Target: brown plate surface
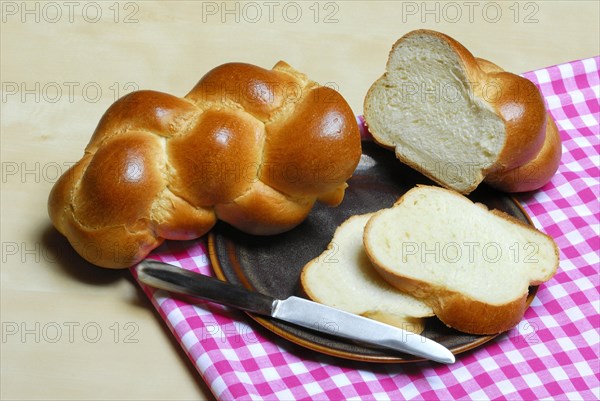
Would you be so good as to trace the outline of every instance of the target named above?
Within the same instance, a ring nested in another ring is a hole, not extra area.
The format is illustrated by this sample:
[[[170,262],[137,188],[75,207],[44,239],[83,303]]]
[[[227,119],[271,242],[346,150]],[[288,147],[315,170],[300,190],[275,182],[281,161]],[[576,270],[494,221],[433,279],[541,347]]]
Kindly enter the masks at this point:
[[[356,171],[349,183],[344,200],[339,207],[333,208],[317,204],[304,222],[291,231],[275,236],[259,237],[243,233],[220,221],[209,236],[209,252],[214,270],[220,279],[282,299],[292,295],[305,297],[299,285],[300,272],[305,264],[322,253],[329,243],[336,228],[350,216],[367,213],[389,207],[403,194],[418,184],[434,185],[430,180],[400,163],[390,151],[383,149],[371,142],[363,142],[363,155]],[[348,359],[364,361],[403,363],[421,361],[420,358],[387,350],[367,347],[280,321],[248,313],[252,318],[269,330],[295,343],[323,353]],[[475,348],[493,339],[495,335],[482,336],[465,334],[449,328],[435,318],[429,318],[423,335],[444,345],[456,354]],[[485,204],[488,208],[501,210],[531,225],[529,218],[519,204],[511,197],[482,185],[468,197],[472,200]],[[527,305],[533,300],[538,287],[530,287]]]

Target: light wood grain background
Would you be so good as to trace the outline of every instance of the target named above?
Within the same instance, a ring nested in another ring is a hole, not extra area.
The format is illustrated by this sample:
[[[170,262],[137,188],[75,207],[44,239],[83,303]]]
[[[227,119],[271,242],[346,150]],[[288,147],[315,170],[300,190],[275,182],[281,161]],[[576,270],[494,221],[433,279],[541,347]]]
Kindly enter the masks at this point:
[[[268,67],[283,59],[320,83],[334,85],[348,101],[356,114],[362,114],[362,100],[370,84],[383,72],[388,51],[397,38],[416,28],[433,28],[455,37],[477,56],[487,58],[515,73],[600,54],[598,1],[533,1],[459,2],[361,1],[231,2],[211,1],[1,2],[1,145],[2,167],[1,215],[2,266],[1,271],[1,320],[2,326],[0,395],[2,399],[210,399],[212,395],[127,271],[108,271],[91,266],[78,257],[50,225],[46,210],[47,196],[58,175],[79,158],[102,113],[119,96],[138,88],[184,95],[206,71],[224,62],[241,61]]]

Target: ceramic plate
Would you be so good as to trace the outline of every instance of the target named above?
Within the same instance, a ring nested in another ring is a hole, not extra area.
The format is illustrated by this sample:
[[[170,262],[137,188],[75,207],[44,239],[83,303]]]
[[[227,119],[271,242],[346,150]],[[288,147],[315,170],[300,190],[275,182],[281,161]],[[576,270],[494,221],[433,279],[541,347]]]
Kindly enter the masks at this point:
[[[292,295],[304,296],[299,285],[300,272],[305,264],[322,253],[330,241],[336,228],[350,216],[370,212],[389,207],[403,194],[418,184],[434,185],[431,181],[399,162],[391,151],[383,149],[371,142],[363,142],[363,155],[354,176],[350,179],[344,200],[340,206],[333,208],[317,204],[305,221],[293,230],[279,235],[262,237],[245,234],[222,222],[218,223],[209,236],[209,252],[216,275],[223,280],[282,299]],[[272,319],[248,313],[250,317],[271,331],[291,341],[316,351],[335,356],[359,361],[405,363],[420,361],[420,358],[383,349],[371,348]],[[423,335],[441,343],[456,354],[472,349],[492,340],[495,336],[481,336],[465,334],[449,328],[435,318],[428,318]],[[527,223],[532,224],[525,212],[513,198],[482,185],[469,196],[471,200],[485,204],[491,209],[499,209]],[[530,287],[527,305],[533,300],[538,287]]]

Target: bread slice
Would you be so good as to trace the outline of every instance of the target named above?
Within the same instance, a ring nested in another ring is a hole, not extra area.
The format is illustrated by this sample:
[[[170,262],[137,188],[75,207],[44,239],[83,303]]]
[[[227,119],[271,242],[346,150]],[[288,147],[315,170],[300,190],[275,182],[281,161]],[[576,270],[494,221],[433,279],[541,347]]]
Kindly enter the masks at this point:
[[[383,278],[397,288],[422,300],[432,308],[436,316],[447,325],[461,331],[476,334],[493,334],[505,331],[516,325],[523,318],[529,286],[547,281],[555,274],[558,264],[558,249],[550,237],[502,212],[488,210],[485,206],[475,203],[453,191],[431,186],[417,186],[401,197],[393,207],[378,212],[367,223],[364,233],[364,247],[369,258]]]
[[[363,229],[372,214],[352,216],[338,227],[328,248],[318,257],[307,264],[303,269],[301,276],[301,283],[305,292],[312,300],[321,303],[418,333],[422,333],[424,326],[424,318],[433,315],[431,308],[422,302],[397,290],[382,279],[374,269],[364,251],[362,243]]]
[[[505,71],[491,62],[476,58],[457,41],[441,33],[427,30],[418,30],[409,33],[397,41],[390,52],[385,74],[372,85],[364,100],[364,116],[370,132],[378,143],[395,151],[399,160],[424,174],[441,185],[464,194],[470,193],[491,173],[490,184],[504,190],[519,192],[536,189],[546,184],[557,170],[561,152],[560,138],[550,116],[546,112],[544,101],[535,85],[527,79]]]

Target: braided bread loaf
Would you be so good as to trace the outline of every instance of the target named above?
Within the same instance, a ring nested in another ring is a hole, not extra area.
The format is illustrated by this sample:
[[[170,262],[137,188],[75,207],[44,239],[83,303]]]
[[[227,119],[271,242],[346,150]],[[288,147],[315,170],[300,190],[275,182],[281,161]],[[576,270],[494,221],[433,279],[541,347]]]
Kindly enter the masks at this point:
[[[353,112],[339,93],[327,87],[320,86],[285,63],[280,61],[271,71],[247,64],[233,63],[220,66],[207,73],[184,98],[153,91],[134,92],[116,101],[102,117],[81,159],[57,181],[50,194],[48,206],[52,222],[82,257],[99,266],[119,269],[137,263],[166,239],[185,240],[202,236],[220,219],[248,233],[264,235],[287,231],[303,221],[317,200],[336,207],[343,199],[346,183],[357,166],[361,153],[360,136]]]

